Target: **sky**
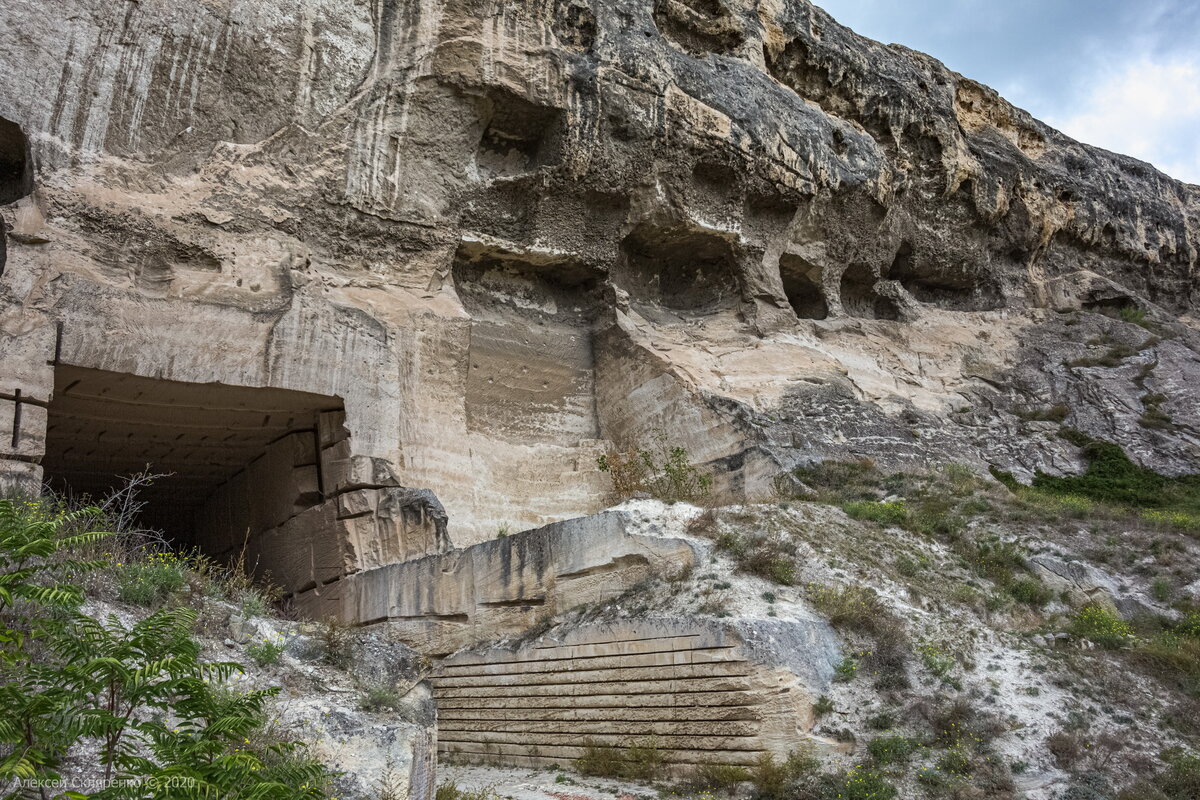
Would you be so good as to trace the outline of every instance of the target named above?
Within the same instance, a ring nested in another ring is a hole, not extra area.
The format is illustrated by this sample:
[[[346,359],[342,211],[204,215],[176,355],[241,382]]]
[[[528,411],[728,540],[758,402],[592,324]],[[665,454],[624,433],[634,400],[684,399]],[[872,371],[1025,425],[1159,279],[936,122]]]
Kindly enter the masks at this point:
[[[1200,0],[814,0],[840,23],[876,40],[899,43],[933,55],[954,70],[996,89],[1009,101],[1078,140],[1146,160],[1173,177],[1200,185]]]

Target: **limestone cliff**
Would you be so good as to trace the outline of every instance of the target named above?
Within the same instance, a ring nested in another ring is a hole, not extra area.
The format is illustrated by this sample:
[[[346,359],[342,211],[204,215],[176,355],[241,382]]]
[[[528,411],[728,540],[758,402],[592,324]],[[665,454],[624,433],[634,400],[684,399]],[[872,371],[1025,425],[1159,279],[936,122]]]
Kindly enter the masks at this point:
[[[662,430],[717,472],[720,490],[736,498],[763,493],[782,469],[827,456],[863,455],[893,467],[948,460],[1029,473],[1079,470],[1080,450],[1053,434],[1061,423],[1122,445],[1136,461],[1167,473],[1193,472],[1200,450],[1200,337],[1196,325],[1200,192],[1137,161],[1074,142],[926,55],[859,37],[804,0],[440,0],[129,0],[2,0],[0,51],[0,194],[7,234],[0,278],[0,428],[0,461],[9,484],[51,479],[87,488],[148,463],[177,477],[168,499],[234,547],[247,532],[278,562],[269,537],[287,526],[338,533],[299,553],[295,592],[324,585],[346,573],[445,550],[523,528],[596,511],[609,499],[596,454]],[[257,520],[237,517],[247,498],[271,499]]]

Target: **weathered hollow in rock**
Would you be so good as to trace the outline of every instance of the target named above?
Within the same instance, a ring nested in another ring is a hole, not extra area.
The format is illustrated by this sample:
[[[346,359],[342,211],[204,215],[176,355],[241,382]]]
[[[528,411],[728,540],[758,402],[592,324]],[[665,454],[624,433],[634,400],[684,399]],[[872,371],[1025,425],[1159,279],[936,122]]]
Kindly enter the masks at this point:
[[[949,310],[968,311],[994,310],[1004,305],[1003,299],[996,288],[963,265],[953,270],[918,257],[910,243],[903,241],[887,273],[888,279],[897,280],[917,301]]]
[[[162,530],[183,547],[193,546],[217,556],[239,550],[247,542],[318,505],[331,493],[330,456],[343,433],[341,399],[296,391],[170,381],[59,364],[55,371],[55,393],[49,404],[44,465],[46,481],[55,489],[99,498],[121,485],[123,478],[144,470],[165,475],[140,492],[143,525]],[[257,567],[278,576],[283,571],[268,560]]]
[[[779,264],[781,277],[786,296],[797,317],[804,319],[825,319],[828,315],[828,306],[821,283],[821,268],[796,255],[785,253],[780,258]]]
[[[891,299],[881,296],[876,290],[877,279],[868,265],[860,263],[850,264],[843,274],[840,291],[841,302],[846,315],[861,318],[894,320],[899,319],[899,312],[895,304]]]
[[[11,203],[31,193],[33,189],[32,163],[27,138],[18,124],[0,117],[0,204]]]
[[[483,100],[483,111],[488,121],[476,154],[476,166],[483,177],[509,177],[531,172],[544,165],[556,163],[560,156],[563,116],[559,109],[537,105],[508,91],[494,90]]]
[[[592,324],[599,308],[597,274],[573,258],[554,254],[506,251],[499,246],[466,241],[458,250],[453,268],[456,290],[472,321],[465,403],[468,429],[503,439],[570,446],[597,436],[594,394],[595,385]]]
[[[730,239],[716,232],[685,227],[661,227],[643,223],[622,241],[622,262],[619,269],[619,282],[636,296],[649,299],[672,311],[693,312],[712,312],[734,308],[738,301],[739,284],[737,255]]]

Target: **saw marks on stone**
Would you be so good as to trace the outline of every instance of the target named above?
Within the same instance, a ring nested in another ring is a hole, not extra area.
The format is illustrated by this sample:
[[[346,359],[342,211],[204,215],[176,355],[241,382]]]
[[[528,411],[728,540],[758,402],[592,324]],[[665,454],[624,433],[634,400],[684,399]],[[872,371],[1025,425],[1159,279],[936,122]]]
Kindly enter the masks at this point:
[[[653,740],[671,767],[706,763],[749,764],[769,749],[763,738],[763,706],[769,701],[755,677],[758,668],[741,657],[738,643],[715,629],[683,630],[683,626],[631,622],[588,626],[563,635],[560,640],[545,638],[516,650],[494,650],[456,655],[441,664],[432,682],[439,711],[439,753],[473,761],[531,765],[567,764],[583,755],[588,743],[626,749]]]
[[[594,394],[595,377],[591,324],[597,309],[597,281],[590,271],[570,258],[555,255],[507,252],[477,243],[466,243],[458,250],[453,269],[456,289],[472,321],[465,404],[468,429],[502,439],[575,446],[582,440],[598,438]]]

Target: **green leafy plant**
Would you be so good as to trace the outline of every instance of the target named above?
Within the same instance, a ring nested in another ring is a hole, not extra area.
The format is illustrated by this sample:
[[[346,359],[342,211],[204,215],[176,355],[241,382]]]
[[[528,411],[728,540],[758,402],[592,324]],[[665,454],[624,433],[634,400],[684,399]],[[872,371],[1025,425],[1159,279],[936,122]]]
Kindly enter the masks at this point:
[[[668,502],[693,502],[702,500],[710,495],[713,484],[713,477],[692,464],[685,448],[671,444],[665,432],[660,430],[652,433],[650,443],[621,450],[615,448],[597,458],[597,468],[611,476],[615,494],[623,500],[641,492]]]
[[[1070,628],[1071,632],[1077,636],[1088,639],[1105,648],[1116,649],[1128,643],[1133,632],[1132,626],[1107,608],[1097,604],[1088,604],[1079,609],[1073,617]]]
[[[728,554],[735,560],[740,571],[761,577],[784,586],[794,585],[797,576],[795,560],[796,550],[795,544],[778,536],[764,535],[747,535],[730,531],[724,531],[717,536],[716,543],[718,549]]]
[[[181,591],[186,584],[187,563],[171,552],[151,552],[143,555],[139,561],[117,563],[113,568],[116,578],[118,598],[123,602],[149,607],[158,606]]]
[[[275,665],[279,663],[286,647],[281,637],[275,638],[249,644],[246,649],[252,660],[260,667]]]
[[[902,502],[857,501],[844,504],[843,508],[849,516],[855,519],[871,521],[884,526],[894,526],[903,527],[908,520],[909,510],[907,505]]]
[[[665,754],[660,750],[656,741],[652,738],[631,742],[626,748],[600,743],[586,738],[583,743],[583,754],[575,763],[576,768],[581,774],[602,777],[622,778],[632,780],[651,781],[656,779],[666,764]]]
[[[868,745],[868,752],[877,764],[888,765],[908,762],[920,747],[916,741],[907,737],[899,735],[876,737]]]
[[[78,613],[83,590],[66,580],[96,569],[100,563],[71,560],[66,551],[94,543],[107,534],[85,529],[95,510],[65,513],[48,501],[4,501],[0,501],[0,608],[7,623],[0,645],[4,666],[0,688],[0,744],[4,744],[0,781],[55,780],[57,766],[73,742],[94,741],[108,787],[90,796],[102,800],[221,797],[236,800],[277,800],[325,797],[329,773],[320,763],[304,756],[295,742],[282,742],[246,747],[264,724],[266,702],[278,692],[277,688],[236,695],[220,686],[242,668],[234,662],[204,663],[192,632],[198,614],[191,609],[163,608],[128,627],[112,616],[103,622]],[[27,655],[31,638],[39,643],[36,663]]]

